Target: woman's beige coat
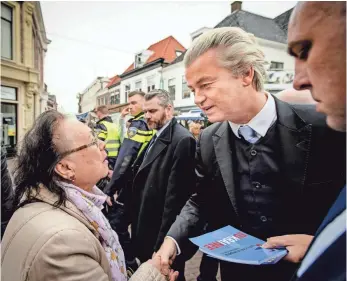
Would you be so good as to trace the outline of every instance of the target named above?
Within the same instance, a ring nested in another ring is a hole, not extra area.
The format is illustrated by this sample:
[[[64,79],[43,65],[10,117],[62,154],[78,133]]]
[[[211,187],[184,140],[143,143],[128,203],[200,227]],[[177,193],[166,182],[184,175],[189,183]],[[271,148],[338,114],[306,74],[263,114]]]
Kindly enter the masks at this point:
[[[36,198],[44,202],[37,202],[26,205],[15,212],[8,225],[1,244],[1,255],[2,259],[1,276],[3,281],[105,281],[112,280],[108,261],[99,240],[99,235],[81,212],[68,200],[65,207],[54,208],[53,204],[58,198],[42,186]],[[132,277],[130,281],[159,280],[165,280],[158,270],[146,262]]]

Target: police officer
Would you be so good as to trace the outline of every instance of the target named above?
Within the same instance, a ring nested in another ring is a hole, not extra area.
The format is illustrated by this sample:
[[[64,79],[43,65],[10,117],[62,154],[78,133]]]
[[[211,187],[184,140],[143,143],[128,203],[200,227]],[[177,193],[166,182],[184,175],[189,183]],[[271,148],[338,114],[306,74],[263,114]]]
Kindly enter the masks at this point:
[[[114,199],[113,204],[106,215],[112,227],[117,233],[121,244],[125,254],[127,269],[130,274],[138,268],[133,251],[130,244],[130,236],[128,231],[128,227],[130,223],[129,214],[127,210],[131,196],[131,187],[133,178],[132,173],[132,165],[139,154],[143,151],[150,141],[155,132],[149,129],[145,121],[142,109],[145,93],[140,91],[132,91],[128,96],[129,106],[123,110],[121,114],[120,127],[125,130],[124,119],[127,114],[134,116],[128,122],[130,123],[121,146],[111,179],[104,192]]]
[[[113,170],[115,165],[119,150],[120,146],[120,136],[119,131],[116,124],[114,124],[109,114],[108,109],[106,105],[101,105],[95,109],[95,113],[99,119],[96,125],[95,129],[100,140],[105,141],[106,145],[105,149],[106,148],[108,156],[109,167]]]

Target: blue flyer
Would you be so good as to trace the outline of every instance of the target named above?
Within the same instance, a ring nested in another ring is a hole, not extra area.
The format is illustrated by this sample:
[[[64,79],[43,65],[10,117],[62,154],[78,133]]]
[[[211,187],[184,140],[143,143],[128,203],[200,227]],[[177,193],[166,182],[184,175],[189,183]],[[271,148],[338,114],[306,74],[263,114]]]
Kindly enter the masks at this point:
[[[266,242],[262,240],[247,234],[231,226],[226,226],[217,230],[194,238],[190,238],[191,241],[198,246],[201,251],[214,258],[225,261],[237,263],[257,265],[274,264],[284,257],[288,252],[285,248],[277,249],[265,249],[260,246]]]

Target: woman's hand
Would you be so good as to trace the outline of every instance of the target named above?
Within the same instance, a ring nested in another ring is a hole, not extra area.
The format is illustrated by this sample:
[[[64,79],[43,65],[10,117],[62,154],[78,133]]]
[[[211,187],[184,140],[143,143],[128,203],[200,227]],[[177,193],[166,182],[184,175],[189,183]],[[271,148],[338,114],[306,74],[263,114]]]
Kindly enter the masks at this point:
[[[112,206],[112,201],[110,197],[107,197],[106,201],[108,205],[108,206]]]
[[[178,272],[171,269],[170,268],[169,272],[163,272],[161,266],[161,256],[157,254],[154,254],[151,260],[147,261],[155,267],[165,276],[168,281],[175,281],[178,277],[179,273]]]

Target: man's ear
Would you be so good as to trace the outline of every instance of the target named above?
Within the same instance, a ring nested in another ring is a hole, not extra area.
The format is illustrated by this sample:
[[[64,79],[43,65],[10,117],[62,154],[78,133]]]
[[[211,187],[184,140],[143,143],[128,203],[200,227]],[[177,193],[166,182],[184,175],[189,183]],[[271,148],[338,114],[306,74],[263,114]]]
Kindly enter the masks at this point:
[[[60,160],[56,165],[54,169],[57,174],[63,178],[69,180],[73,179],[75,176],[74,166],[70,161],[64,160]]]
[[[170,119],[172,117],[174,112],[173,107],[170,103],[165,109],[166,113],[166,114]]]
[[[242,84],[244,87],[248,87],[248,86],[252,85],[253,80],[254,76],[254,68],[251,66],[248,72],[244,74],[243,78],[242,79]]]

